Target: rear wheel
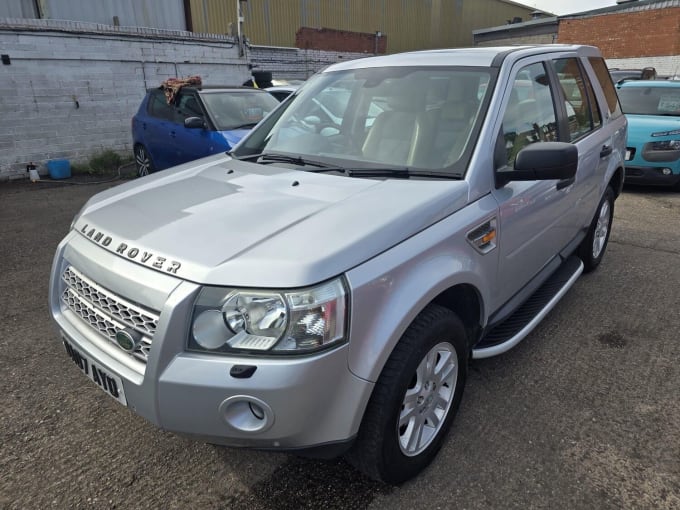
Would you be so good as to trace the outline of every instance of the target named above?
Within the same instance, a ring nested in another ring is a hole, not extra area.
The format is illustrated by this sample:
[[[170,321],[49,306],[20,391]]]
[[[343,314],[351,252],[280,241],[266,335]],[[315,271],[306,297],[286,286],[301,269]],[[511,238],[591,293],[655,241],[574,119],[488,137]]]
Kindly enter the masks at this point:
[[[436,455],[441,446],[461,400],[467,373],[467,345],[464,326],[458,317],[448,309],[430,304],[414,321],[401,338],[387,362],[377,382],[363,419],[355,445],[348,455],[348,460],[357,468],[372,478],[394,484],[404,482],[417,474],[429,464]]]
[[[604,255],[610,234],[614,209],[614,193],[611,187],[608,186],[602,198],[587,234],[578,249],[578,255],[584,263],[584,271],[587,272],[593,271],[600,263]]]
[[[146,149],[143,145],[139,144],[135,146],[135,162],[137,170],[137,175],[140,177],[146,176],[155,171],[151,158]]]

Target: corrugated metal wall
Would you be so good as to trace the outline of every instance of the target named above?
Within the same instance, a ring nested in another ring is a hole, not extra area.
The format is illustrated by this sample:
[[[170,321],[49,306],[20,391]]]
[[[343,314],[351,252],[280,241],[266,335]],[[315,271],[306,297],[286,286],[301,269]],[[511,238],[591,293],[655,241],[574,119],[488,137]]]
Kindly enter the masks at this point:
[[[295,32],[300,27],[329,28],[359,32],[373,33],[380,31],[388,36],[388,52],[392,53],[402,51],[425,48],[468,46],[473,45],[472,30],[505,24],[508,19],[518,16],[527,22],[533,9],[500,0],[249,0],[243,3],[244,22],[243,32],[253,44],[279,46],[295,46]],[[193,31],[224,34],[229,32],[231,22],[235,34],[236,8],[237,0],[190,0]]]
[[[34,0],[2,0],[0,3],[0,17],[17,18],[37,18],[37,12],[36,12]]]
[[[186,30],[186,23],[184,9],[182,0],[108,0],[104,1],[82,0],[38,0],[41,12],[41,17],[47,19],[59,19],[92,22],[112,25],[114,16],[118,17],[120,26],[130,26],[177,30]]]

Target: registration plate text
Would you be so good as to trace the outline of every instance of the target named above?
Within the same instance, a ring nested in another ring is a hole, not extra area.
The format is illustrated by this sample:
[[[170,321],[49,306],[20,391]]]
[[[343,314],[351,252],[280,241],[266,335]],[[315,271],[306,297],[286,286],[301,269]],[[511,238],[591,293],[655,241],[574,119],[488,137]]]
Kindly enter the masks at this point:
[[[63,341],[66,351],[77,367],[91,380],[110,396],[122,404],[127,405],[126,399],[123,390],[122,380],[118,377],[108,372],[100,367],[94,362],[80,352],[64,339]]]

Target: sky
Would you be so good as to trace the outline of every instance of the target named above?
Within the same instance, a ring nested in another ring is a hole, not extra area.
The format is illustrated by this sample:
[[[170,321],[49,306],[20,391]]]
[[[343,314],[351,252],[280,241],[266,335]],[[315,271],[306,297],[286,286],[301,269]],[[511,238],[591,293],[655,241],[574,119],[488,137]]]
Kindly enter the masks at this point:
[[[538,9],[560,15],[586,11],[616,5],[616,0],[512,0],[519,3]]]

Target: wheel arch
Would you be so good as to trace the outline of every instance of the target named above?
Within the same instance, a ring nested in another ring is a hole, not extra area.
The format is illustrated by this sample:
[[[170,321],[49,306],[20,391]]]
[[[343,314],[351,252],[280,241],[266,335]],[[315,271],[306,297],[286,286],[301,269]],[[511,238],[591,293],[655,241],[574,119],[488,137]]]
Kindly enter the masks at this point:
[[[478,289],[473,285],[466,283],[461,283],[452,286],[435,297],[431,302],[444,307],[455,313],[461,320],[464,324],[469,348],[472,349],[478,338],[482,328],[482,320],[484,308],[482,299]]]
[[[431,304],[437,304],[457,314],[465,328],[470,353],[486,320],[485,298],[481,290],[489,285],[481,280],[476,273],[451,274],[448,278],[425,285],[423,280],[424,274],[411,274],[408,282],[401,282],[400,289],[390,293],[389,300],[377,301],[368,295],[352,305],[363,318],[368,312],[380,317],[387,309],[392,320],[386,321],[374,321],[369,325],[358,325],[361,319],[351,324],[352,333],[369,341],[350,342],[349,364],[350,370],[358,376],[373,382],[377,380],[387,361],[403,334],[421,312]],[[406,302],[404,296],[408,296],[410,302]],[[418,292],[421,296],[415,296],[413,292]]]
[[[618,197],[622,191],[623,186],[624,182],[624,171],[623,167],[619,166],[614,172],[608,182],[614,192],[614,197],[618,199]]]

